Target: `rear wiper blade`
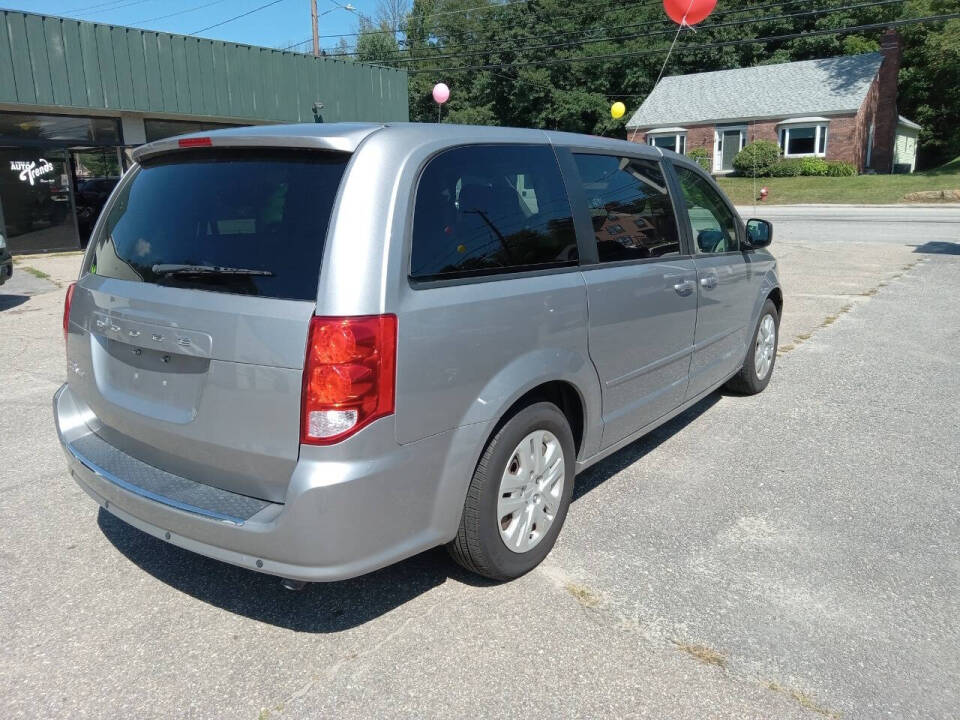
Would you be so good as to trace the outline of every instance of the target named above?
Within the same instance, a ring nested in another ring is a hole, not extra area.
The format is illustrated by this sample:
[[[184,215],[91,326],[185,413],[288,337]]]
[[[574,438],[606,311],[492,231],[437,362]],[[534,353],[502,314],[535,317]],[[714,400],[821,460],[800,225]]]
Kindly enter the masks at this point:
[[[155,274],[164,276],[173,275],[224,275],[269,277],[274,275],[272,271],[241,268],[185,264],[154,264],[151,269]]]

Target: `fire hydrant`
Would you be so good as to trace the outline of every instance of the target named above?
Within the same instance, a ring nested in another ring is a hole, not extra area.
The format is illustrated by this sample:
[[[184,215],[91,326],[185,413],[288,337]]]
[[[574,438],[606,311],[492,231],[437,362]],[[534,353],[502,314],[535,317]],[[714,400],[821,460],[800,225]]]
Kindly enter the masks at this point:
[[[759,198],[762,202],[766,199],[769,192],[767,187],[765,186],[760,189],[760,196]]]

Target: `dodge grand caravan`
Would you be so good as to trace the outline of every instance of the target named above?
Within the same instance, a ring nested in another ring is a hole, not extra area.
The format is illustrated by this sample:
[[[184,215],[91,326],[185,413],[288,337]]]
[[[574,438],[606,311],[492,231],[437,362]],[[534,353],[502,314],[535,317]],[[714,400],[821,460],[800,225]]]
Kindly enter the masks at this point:
[[[565,519],[576,474],[663,423],[724,384],[745,394],[763,391],[773,372],[782,299],[767,221],[742,220],[712,179],[683,156],[623,141],[544,131],[438,125],[310,125],[231,129],[153,142],[140,148],[96,223],[78,281],[68,290],[63,320],[68,380],[53,397],[56,424],[72,477],[107,511],[149,534],[198,553],[293,581],[335,580],[362,574],[441,544],[470,570],[497,579],[514,578],[536,566],[551,549]]]

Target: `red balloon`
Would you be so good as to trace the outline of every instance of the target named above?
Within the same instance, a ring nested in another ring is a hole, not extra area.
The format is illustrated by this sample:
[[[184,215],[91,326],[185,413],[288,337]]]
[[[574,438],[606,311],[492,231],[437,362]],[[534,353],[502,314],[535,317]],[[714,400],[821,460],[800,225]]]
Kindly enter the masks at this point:
[[[709,16],[716,6],[716,0],[663,0],[664,9],[669,17],[675,22],[679,24],[695,25],[701,22]]]

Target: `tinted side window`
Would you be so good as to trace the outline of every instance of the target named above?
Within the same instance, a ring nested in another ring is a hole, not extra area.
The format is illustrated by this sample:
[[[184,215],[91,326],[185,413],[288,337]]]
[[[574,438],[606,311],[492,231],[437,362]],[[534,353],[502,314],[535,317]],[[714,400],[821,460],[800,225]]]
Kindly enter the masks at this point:
[[[655,258],[680,254],[678,234],[672,205],[663,175],[658,164],[652,161],[593,154],[574,154],[575,159],[584,189],[596,238],[600,262]]]
[[[695,172],[681,167],[676,167],[677,173],[686,200],[689,223],[698,253],[718,253],[735,251],[739,248],[735,219],[732,211],[719,193],[707,179]]]
[[[441,153],[426,165],[418,185],[413,226],[411,277],[423,279],[477,275],[576,264],[578,254],[570,207],[555,156],[551,148],[532,146],[466,146]]]

